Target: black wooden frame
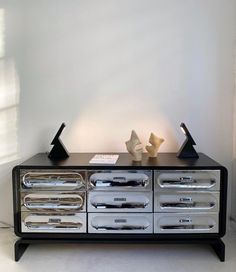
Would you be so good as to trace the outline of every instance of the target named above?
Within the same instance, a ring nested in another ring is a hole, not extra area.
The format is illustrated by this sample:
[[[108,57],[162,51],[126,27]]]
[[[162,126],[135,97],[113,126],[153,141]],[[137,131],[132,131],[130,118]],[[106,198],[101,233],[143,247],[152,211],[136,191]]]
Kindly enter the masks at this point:
[[[50,166],[43,164],[31,165],[29,160],[26,165],[22,164],[15,167],[12,172],[13,190],[14,225],[15,234],[21,238],[15,243],[15,261],[19,261],[19,260],[29,245],[32,244],[65,243],[136,243],[149,244],[158,243],[162,244],[166,243],[171,244],[187,244],[191,243],[198,244],[207,244],[212,247],[221,261],[225,261],[225,246],[221,238],[225,235],[226,229],[226,218],[227,196],[227,180],[228,176],[227,169],[214,161],[207,157],[212,162],[209,164],[204,159],[202,165],[198,166],[195,165],[192,160],[189,160],[184,164],[180,166],[172,165],[170,159],[170,164],[165,166],[153,165],[153,162],[149,163],[152,165],[137,165],[135,162],[134,165],[124,166],[116,165],[112,166],[108,165],[104,166],[96,165],[78,165],[64,166],[59,162]],[[20,193],[20,170],[27,169],[37,170],[42,169],[65,169],[88,170],[170,170],[220,170],[221,174],[220,189],[219,225],[219,233],[187,234],[105,234],[71,233],[21,233],[21,226]],[[172,152],[170,156],[174,156]]]

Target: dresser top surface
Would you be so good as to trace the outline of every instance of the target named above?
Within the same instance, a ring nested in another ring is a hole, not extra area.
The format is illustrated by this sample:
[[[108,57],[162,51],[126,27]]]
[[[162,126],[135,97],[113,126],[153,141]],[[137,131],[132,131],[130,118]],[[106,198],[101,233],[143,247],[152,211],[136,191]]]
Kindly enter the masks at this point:
[[[119,156],[118,160],[115,165],[101,164],[90,164],[89,162],[95,154],[100,154],[98,153],[70,153],[70,158],[63,160],[53,161],[48,158],[48,154],[44,153],[39,153],[19,165],[20,167],[25,168],[71,168],[73,167],[98,169],[103,168],[109,169],[110,168],[114,169],[125,168],[145,169],[152,168],[160,168],[164,169],[173,168],[178,168],[182,169],[189,168],[216,168],[222,167],[221,165],[204,154],[199,152],[199,159],[180,159],[176,157],[176,153],[159,153],[157,158],[149,158],[146,152],[143,155],[142,162],[133,162],[131,156],[127,153],[99,153],[102,154],[118,154]]]

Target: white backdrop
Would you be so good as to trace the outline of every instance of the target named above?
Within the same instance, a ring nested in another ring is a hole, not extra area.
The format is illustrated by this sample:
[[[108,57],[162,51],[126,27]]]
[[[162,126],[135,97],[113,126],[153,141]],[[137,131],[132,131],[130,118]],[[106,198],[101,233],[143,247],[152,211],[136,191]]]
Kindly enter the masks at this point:
[[[160,152],[176,151],[184,138],[179,128],[180,122],[186,122],[197,144],[196,149],[211,156],[229,168],[231,178],[233,123],[233,56],[235,17],[235,0],[119,0],[90,0],[84,1],[74,0],[42,0],[0,1],[0,9],[4,10],[3,30],[1,41],[5,50],[1,60],[5,63],[12,63],[13,77],[7,76],[12,91],[19,99],[14,105],[16,112],[13,131],[5,126],[10,136],[5,138],[10,144],[15,140],[16,154],[20,160],[27,158],[37,152],[49,151],[49,144],[54,134],[62,122],[68,124],[62,137],[69,151],[74,152],[86,151],[93,152],[125,151],[124,141],[129,138],[131,130],[135,129],[145,146],[151,131],[166,139]],[[0,185],[0,219],[12,221],[10,174],[11,168],[16,162],[11,160],[10,164],[2,165]]]
[[[231,217],[232,223],[231,221],[231,225],[236,231],[236,40],[235,43],[235,56],[234,54],[235,62],[234,70],[235,82],[234,101],[234,110],[233,129],[233,167],[232,184],[232,194],[231,213]]]

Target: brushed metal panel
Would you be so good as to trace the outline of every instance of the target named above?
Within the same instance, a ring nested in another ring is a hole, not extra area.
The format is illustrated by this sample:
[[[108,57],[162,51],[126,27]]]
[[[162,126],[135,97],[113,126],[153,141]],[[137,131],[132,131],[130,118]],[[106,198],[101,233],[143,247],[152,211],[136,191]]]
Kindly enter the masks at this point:
[[[152,188],[152,171],[133,171],[117,170],[115,171],[89,171],[88,176],[89,186],[91,190],[101,190],[112,191],[116,190],[120,191],[125,190],[133,190],[150,191]]]
[[[88,193],[88,212],[144,212],[152,212],[152,192],[108,192],[94,191]]]
[[[46,169],[44,170],[21,170],[21,187],[23,191],[25,189],[29,190],[33,189],[42,190],[86,190],[86,172],[81,170],[82,171],[70,170],[50,170]]]
[[[154,190],[156,191],[169,189],[188,190],[211,190],[218,191],[220,187],[220,170],[187,170],[183,171],[177,170],[171,171],[154,171],[155,181]]]
[[[79,213],[70,215],[66,215],[45,213],[26,213],[22,212],[22,218],[21,227],[22,233],[86,233],[87,229],[86,213]]]
[[[201,191],[195,192],[191,191],[185,192],[187,191],[173,191],[169,192],[168,190],[164,192],[154,192],[154,212],[187,212],[185,213],[192,212],[219,212],[219,192],[214,192],[206,191],[208,192]]]
[[[49,191],[43,192],[45,191],[32,191],[29,193],[25,192],[21,193],[21,210],[24,211],[58,211],[71,212],[86,211],[86,193],[77,191],[73,192],[60,192],[56,191],[56,192]]]
[[[217,233],[219,228],[218,227],[218,213],[187,213],[189,214],[183,213],[154,213],[154,233],[174,233],[178,234],[189,233]]]
[[[153,214],[149,213],[111,213],[88,213],[88,232],[91,233],[141,233],[139,234],[146,233],[153,233]]]

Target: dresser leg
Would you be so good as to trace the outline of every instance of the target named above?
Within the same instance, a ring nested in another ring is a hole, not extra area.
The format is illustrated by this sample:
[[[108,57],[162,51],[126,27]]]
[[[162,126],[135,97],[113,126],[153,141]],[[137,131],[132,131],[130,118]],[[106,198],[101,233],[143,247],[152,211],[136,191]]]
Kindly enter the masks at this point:
[[[24,239],[19,239],[19,240],[15,242],[15,261],[18,262],[22,256],[29,245],[28,243],[24,242]]]
[[[225,246],[224,242],[220,239],[210,245],[212,246],[212,247],[222,263],[223,262],[225,261]]]

